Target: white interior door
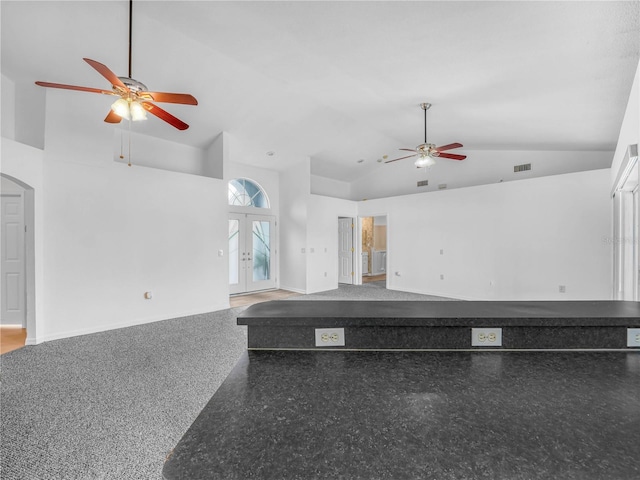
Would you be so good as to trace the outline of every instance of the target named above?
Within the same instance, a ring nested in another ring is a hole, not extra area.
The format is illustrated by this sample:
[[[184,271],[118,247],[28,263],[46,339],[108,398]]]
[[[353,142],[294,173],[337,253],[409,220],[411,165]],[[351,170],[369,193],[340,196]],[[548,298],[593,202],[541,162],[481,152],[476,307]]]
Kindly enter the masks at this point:
[[[339,220],[339,247],[338,251],[339,257],[339,283],[353,284],[354,278],[353,257],[354,253],[353,242],[354,220],[351,218],[345,218],[341,217]]]
[[[275,217],[262,215],[238,214],[231,214],[229,218],[229,272],[230,294],[236,294],[276,288],[275,261]]]
[[[1,299],[2,303],[0,323],[4,325],[11,324],[19,324],[26,328],[25,285],[25,253],[23,199],[22,195],[2,195],[1,200],[1,287]]]

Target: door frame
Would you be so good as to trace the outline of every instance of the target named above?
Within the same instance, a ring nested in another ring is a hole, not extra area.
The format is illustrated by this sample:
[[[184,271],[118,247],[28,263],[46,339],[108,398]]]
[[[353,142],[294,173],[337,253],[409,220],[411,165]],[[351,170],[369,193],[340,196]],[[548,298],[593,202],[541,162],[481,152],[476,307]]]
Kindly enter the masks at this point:
[[[613,300],[631,300],[640,301],[640,211],[638,189],[640,182],[640,163],[638,159],[638,145],[630,145],[625,155],[611,193],[613,201],[613,236],[611,240],[613,244]],[[631,263],[631,270],[628,268]]]
[[[391,284],[391,278],[389,265],[391,264],[391,251],[390,222],[390,216],[386,211],[381,213],[374,213],[358,216],[357,223],[357,240],[356,249],[358,258],[361,258],[362,252],[362,237],[363,219],[373,217],[386,217],[386,242],[387,246],[386,255],[387,264],[386,273],[386,289],[390,288]],[[357,276],[358,284],[362,286],[362,266],[360,261],[357,267]]]
[[[27,333],[25,345],[34,345],[42,341],[38,336],[38,325],[43,325],[44,317],[41,307],[37,307],[37,296],[41,300],[42,294],[36,292],[36,281],[41,282],[36,277],[36,267],[40,272],[42,268],[42,243],[41,232],[38,233],[38,246],[36,250],[36,191],[32,186],[11,175],[0,172],[0,176],[14,183],[23,189],[23,218],[26,229],[25,238],[25,265],[26,325]],[[38,226],[42,225],[41,206],[41,198],[38,197],[38,204],[40,209],[38,215]]]

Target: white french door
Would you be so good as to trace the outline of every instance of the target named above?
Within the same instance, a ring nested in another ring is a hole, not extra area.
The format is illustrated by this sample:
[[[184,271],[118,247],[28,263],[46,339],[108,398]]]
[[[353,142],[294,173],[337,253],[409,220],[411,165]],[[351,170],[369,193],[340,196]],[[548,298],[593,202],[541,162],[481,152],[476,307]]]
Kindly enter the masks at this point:
[[[229,233],[228,239],[229,243],[229,274],[230,294],[236,294],[276,288],[274,248],[275,242],[275,217],[262,215],[240,214],[230,214],[228,223]]]

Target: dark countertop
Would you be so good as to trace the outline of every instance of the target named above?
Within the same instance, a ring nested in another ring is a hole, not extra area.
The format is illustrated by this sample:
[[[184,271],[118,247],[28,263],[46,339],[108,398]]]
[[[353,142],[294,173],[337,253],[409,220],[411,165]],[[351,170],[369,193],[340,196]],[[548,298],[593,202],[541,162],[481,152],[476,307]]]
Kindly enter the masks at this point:
[[[640,353],[564,353],[284,352],[247,352],[172,452],[162,470],[165,480],[338,480],[449,480],[504,479],[631,480],[640,478]]]
[[[495,324],[499,326],[548,326],[556,323],[565,326],[640,326],[640,302],[606,301],[458,301],[436,302],[412,301],[301,301],[285,300],[268,302],[252,305],[238,316],[238,325],[331,327],[338,326],[467,326]]]

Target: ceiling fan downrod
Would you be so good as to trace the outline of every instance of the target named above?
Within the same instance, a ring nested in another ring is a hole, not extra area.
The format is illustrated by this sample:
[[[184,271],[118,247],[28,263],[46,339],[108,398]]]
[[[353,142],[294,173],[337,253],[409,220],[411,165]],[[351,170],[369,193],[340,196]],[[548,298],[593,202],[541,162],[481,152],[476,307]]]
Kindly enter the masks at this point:
[[[426,146],[427,142],[427,110],[431,107],[431,103],[421,103],[420,106],[424,111],[424,143]]]
[[[129,34],[128,57],[128,76],[131,80],[132,76],[132,20],[133,4],[133,0],[129,0]]]

